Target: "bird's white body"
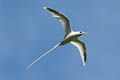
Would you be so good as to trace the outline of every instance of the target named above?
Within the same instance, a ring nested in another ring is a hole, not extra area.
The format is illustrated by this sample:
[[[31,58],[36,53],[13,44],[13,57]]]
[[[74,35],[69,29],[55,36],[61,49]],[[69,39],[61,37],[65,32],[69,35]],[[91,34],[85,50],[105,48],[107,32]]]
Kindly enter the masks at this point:
[[[65,36],[63,41],[61,42],[63,45],[68,43],[76,39],[80,36],[79,32],[72,32],[74,31],[70,32],[67,36]]]
[[[87,57],[86,53],[86,49],[85,44],[81,41],[77,39],[79,36],[86,34],[86,32],[76,31],[72,31],[71,27],[70,29],[69,19],[68,21],[67,17],[60,13],[52,9],[45,7],[44,8],[44,9],[51,13],[53,17],[54,17],[58,19],[59,19],[59,20],[62,24],[65,32],[66,32],[64,39],[64,40],[59,43],[51,49],[42,55],[38,58],[31,64],[28,66],[26,70],[28,69],[35,63],[50,52],[56,48],[60,46],[64,45],[68,43],[70,43],[77,47],[80,53],[82,60],[84,66],[85,66]]]

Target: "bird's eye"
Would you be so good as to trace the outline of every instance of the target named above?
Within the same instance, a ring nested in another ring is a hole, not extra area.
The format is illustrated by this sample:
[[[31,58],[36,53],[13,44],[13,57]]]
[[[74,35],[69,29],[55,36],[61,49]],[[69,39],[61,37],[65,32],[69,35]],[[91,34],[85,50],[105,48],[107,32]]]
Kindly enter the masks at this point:
[[[82,33],[81,31],[80,33]]]

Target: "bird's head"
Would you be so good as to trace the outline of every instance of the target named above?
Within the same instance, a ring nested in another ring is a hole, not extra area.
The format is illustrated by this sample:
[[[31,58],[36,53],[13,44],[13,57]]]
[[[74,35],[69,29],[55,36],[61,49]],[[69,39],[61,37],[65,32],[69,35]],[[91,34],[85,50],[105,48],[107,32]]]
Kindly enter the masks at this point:
[[[78,37],[82,35],[87,34],[87,32],[79,31],[77,31],[73,33],[77,36],[75,37]]]
[[[87,32],[79,31],[79,34],[82,35],[87,34]]]
[[[82,35],[87,34],[87,32],[79,31],[76,32],[77,36],[81,36]]]

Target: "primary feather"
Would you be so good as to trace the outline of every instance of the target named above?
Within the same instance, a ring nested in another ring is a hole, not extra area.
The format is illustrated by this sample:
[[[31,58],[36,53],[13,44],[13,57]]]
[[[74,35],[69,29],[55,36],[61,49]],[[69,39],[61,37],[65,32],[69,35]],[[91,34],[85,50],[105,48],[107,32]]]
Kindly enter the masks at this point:
[[[73,41],[71,41],[72,44],[77,47],[80,53],[80,55],[82,59],[83,65],[85,66],[87,58],[86,49],[85,44],[81,41],[77,39]]]
[[[62,14],[52,9],[45,7],[44,8],[44,9],[51,13],[53,17],[58,18],[56,19],[60,19],[59,20],[62,24],[65,32],[67,33],[65,34],[69,34],[71,31],[71,30],[68,18]]]

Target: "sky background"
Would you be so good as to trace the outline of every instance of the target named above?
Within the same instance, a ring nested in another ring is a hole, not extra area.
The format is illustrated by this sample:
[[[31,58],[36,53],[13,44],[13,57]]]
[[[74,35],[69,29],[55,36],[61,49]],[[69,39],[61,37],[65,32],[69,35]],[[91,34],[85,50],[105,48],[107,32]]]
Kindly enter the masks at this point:
[[[0,80],[120,80],[120,46],[119,48],[120,42],[120,0],[0,0]],[[40,61],[32,66],[28,71],[24,72],[27,66],[33,62],[37,58],[49,49],[51,48],[59,42],[63,40],[64,36],[64,32],[59,21],[51,16],[51,15],[42,8],[45,6],[54,9],[65,14],[70,20],[71,27],[74,31],[78,31],[82,30],[88,32],[88,34],[78,38],[84,42],[85,42],[87,50],[88,59],[85,67],[82,66],[82,61],[78,51],[73,45],[69,44],[60,47],[53,51],[45,57]]]

